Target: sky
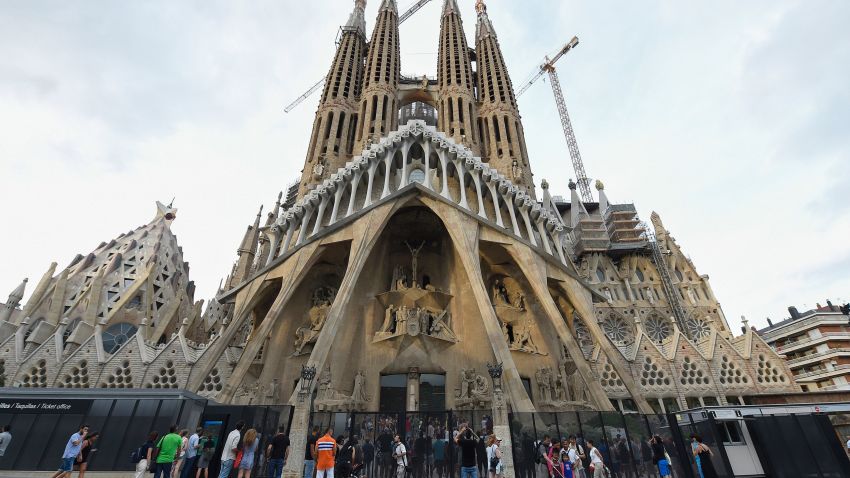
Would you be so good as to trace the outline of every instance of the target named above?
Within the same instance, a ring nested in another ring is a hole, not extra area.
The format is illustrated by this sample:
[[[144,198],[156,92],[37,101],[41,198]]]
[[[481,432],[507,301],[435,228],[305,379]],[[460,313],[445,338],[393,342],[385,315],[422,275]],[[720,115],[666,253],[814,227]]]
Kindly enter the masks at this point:
[[[706,273],[735,331],[743,314],[756,327],[786,317],[789,304],[804,310],[826,301],[850,301],[850,36],[846,32],[850,3],[842,0],[681,2],[675,1],[488,0],[488,7],[514,84],[518,87],[547,56],[577,34],[581,44],[558,62],[558,72],[588,176],[603,181],[612,202],[634,202],[644,221],[655,210],[702,274]],[[262,203],[269,209],[279,192],[299,176],[319,95],[314,95],[288,115],[282,109],[328,72],[338,31],[354,4],[350,0],[144,1],[0,1],[0,286],[0,301],[27,276],[32,290],[52,260],[65,267],[77,253],[87,254],[99,244],[153,219],[156,201],[173,201],[180,212],[172,227],[190,265],[198,299],[209,299],[230,268],[243,233]],[[568,196],[567,182],[573,175],[550,85],[541,78],[519,100],[535,179],[548,179],[552,193]],[[433,0],[401,27],[402,73],[435,75],[441,0]],[[468,39],[474,39],[474,0],[460,0]],[[366,15],[370,33],[379,3],[369,0]],[[400,0],[401,11],[414,1]]]

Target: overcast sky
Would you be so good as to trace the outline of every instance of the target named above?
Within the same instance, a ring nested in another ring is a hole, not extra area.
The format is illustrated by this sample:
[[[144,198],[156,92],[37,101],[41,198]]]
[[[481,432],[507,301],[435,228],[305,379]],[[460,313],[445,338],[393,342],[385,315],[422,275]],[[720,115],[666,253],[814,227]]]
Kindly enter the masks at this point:
[[[558,70],[588,175],[603,180],[614,202],[634,202],[645,221],[654,209],[711,284],[735,330],[743,314],[756,326],[787,316],[787,305],[809,308],[828,299],[850,301],[850,37],[847,33],[850,3],[844,0],[679,2],[659,1],[488,0],[488,5],[515,85],[519,85],[542,59],[576,34],[582,43],[559,62]],[[29,294],[52,260],[64,267],[76,255],[152,219],[155,201],[174,201],[180,212],[173,226],[198,289],[196,300],[210,297],[234,260],[238,243],[261,203],[271,207],[278,192],[299,176],[319,95],[313,96],[289,115],[282,108],[325,74],[335,50],[334,39],[354,3],[348,0],[144,1],[0,1],[0,302],[25,277],[31,278]],[[541,80],[519,99],[535,178],[549,180],[554,194],[566,195],[572,169],[549,85]],[[401,28],[402,72],[435,75],[441,0],[434,0]],[[461,0],[467,36],[474,38],[474,0]],[[370,32],[379,1],[371,0],[366,11]],[[401,11],[414,1],[400,0]]]

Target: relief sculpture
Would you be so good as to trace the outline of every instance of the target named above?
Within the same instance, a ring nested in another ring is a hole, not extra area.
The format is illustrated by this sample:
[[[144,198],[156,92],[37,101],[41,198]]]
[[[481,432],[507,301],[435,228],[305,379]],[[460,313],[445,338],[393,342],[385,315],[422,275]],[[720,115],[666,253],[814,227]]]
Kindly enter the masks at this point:
[[[336,293],[335,289],[328,287],[320,287],[314,291],[311,301],[311,307],[308,313],[310,321],[310,327],[300,327],[296,330],[295,351],[294,355],[302,355],[306,346],[315,343],[322,328],[327,318],[328,313]]]

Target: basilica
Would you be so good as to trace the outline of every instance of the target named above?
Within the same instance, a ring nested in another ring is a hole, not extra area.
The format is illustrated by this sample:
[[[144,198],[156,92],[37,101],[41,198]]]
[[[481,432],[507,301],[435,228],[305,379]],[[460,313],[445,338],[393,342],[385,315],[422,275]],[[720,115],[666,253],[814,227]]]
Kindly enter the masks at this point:
[[[21,304],[27,281],[12,292],[0,310],[0,380],[4,386],[25,387],[186,389],[224,404],[294,404],[306,385],[314,395],[310,407],[320,411],[398,411],[479,410],[494,407],[494,385],[488,369],[500,364],[500,390],[512,411],[616,410],[660,413],[711,405],[740,404],[747,396],[798,391],[784,360],[750,329],[731,330],[705,273],[700,273],[655,212],[645,221],[631,204],[615,203],[598,180],[593,201],[582,200],[574,183],[558,194],[533,175],[520,112],[500,41],[484,1],[476,2],[474,45],[469,45],[456,0],[444,0],[437,42],[439,52],[435,78],[403,76],[396,0],[382,0],[370,35],[366,32],[365,0],[357,0],[342,30],[318,106],[300,179],[248,224],[233,267],[208,303],[195,299],[189,266],[170,227],[178,210],[158,202],[153,220],[98,245],[61,269],[54,263],[35,284],[26,304]],[[316,379],[304,384],[303,366],[316,371]]]

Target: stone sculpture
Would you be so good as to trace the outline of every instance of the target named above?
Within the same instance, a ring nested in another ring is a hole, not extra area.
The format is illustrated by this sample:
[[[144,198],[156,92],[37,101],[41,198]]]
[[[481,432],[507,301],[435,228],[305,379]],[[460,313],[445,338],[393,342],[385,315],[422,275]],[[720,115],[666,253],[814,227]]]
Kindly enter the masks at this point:
[[[455,405],[459,408],[471,408],[489,406],[491,399],[489,380],[484,376],[477,373],[475,369],[460,369],[460,387],[456,390]]]
[[[300,327],[296,330],[295,351],[295,355],[301,355],[305,346],[315,343],[322,328],[326,320],[331,305],[335,296],[335,290],[328,287],[321,287],[313,293],[311,301],[312,306],[309,311],[310,327]]]

